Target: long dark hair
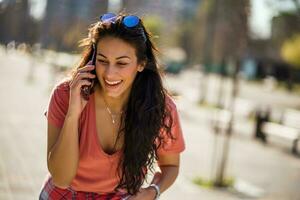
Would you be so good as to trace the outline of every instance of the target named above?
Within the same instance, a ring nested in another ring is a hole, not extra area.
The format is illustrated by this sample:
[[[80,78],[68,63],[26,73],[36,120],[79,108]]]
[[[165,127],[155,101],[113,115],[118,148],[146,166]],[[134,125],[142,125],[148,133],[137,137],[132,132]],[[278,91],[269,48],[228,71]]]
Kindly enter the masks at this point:
[[[172,139],[171,130],[172,122],[173,122],[168,105],[166,100],[167,96],[167,92],[162,83],[161,73],[159,69],[156,55],[157,49],[151,40],[151,36],[144,26],[142,20],[135,28],[127,28],[122,24],[122,20],[125,15],[121,13],[114,23],[104,23],[98,22],[92,25],[89,31],[89,36],[80,42],[80,46],[86,47],[82,55],[82,59],[75,68],[74,73],[79,68],[85,66],[92,56],[92,45],[97,43],[103,38],[108,36],[121,39],[131,45],[135,48],[138,62],[145,62],[145,67],[143,71],[138,73],[133,83],[126,108],[122,115],[122,120],[124,124],[120,126],[118,137],[119,138],[120,134],[124,134],[123,156],[120,160],[118,174],[120,178],[119,185],[114,189],[126,189],[129,194],[136,194],[144,182],[148,167],[153,173],[154,169],[153,164],[158,158],[157,150],[163,143],[163,139],[160,134],[163,130]],[[100,83],[96,81],[95,85]]]

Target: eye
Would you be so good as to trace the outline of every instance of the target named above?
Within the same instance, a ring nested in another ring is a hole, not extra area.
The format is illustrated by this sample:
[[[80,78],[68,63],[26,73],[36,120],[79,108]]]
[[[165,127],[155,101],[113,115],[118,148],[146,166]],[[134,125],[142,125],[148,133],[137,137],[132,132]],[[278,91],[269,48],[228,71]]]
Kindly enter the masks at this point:
[[[97,61],[102,64],[108,64],[108,62],[107,61],[98,59]]]
[[[123,66],[124,66],[128,64],[129,63],[120,62],[116,64]]]

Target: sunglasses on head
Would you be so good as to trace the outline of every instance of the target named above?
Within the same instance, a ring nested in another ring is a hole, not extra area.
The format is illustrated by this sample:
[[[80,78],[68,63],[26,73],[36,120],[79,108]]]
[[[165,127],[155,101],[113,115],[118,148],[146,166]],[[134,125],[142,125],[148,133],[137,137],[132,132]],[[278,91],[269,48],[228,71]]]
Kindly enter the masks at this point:
[[[125,16],[122,20],[123,25],[125,25],[125,27],[130,28],[136,27],[138,25],[140,21],[139,17],[138,17],[134,15],[127,15],[129,16]],[[116,21],[117,17],[119,16],[113,13],[107,13],[101,16],[100,17],[100,21],[104,23],[113,23]]]

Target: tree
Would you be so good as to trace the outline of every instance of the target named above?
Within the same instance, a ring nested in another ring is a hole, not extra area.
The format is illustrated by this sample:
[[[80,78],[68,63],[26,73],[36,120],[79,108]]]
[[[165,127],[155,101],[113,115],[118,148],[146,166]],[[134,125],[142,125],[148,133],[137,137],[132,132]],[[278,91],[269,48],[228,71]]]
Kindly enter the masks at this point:
[[[143,21],[145,25],[150,31],[153,36],[157,36],[161,35],[161,32],[164,25],[162,20],[159,16],[155,15],[149,15],[143,19]]]
[[[300,69],[300,33],[299,33],[288,39],[283,43],[281,50],[281,55],[284,60],[288,63],[294,67]]]
[[[290,92],[291,90],[292,92],[295,78],[295,71],[296,69],[300,69],[300,34],[298,33],[283,42],[283,44],[281,48],[281,56],[283,60],[284,60],[291,66],[289,70],[289,77],[286,83],[287,83],[287,87]]]

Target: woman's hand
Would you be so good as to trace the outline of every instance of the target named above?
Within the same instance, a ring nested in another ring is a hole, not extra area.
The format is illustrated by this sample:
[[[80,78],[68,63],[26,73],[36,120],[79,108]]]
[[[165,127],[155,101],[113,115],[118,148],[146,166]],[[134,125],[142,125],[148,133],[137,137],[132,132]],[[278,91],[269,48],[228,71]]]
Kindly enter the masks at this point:
[[[68,113],[74,115],[79,116],[86,105],[87,103],[87,101],[82,97],[81,92],[81,87],[85,85],[89,86],[92,83],[86,78],[92,79],[96,77],[94,74],[90,73],[95,67],[94,65],[86,65],[85,67],[78,69],[77,73],[74,78],[75,79],[72,79],[69,85],[70,87],[70,93],[69,108]]]
[[[156,195],[156,190],[152,187],[149,187],[145,188],[141,188],[139,192],[135,195],[128,198],[128,200],[154,200]]]

